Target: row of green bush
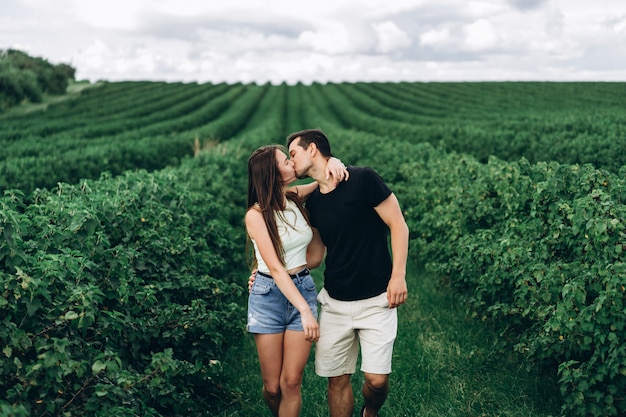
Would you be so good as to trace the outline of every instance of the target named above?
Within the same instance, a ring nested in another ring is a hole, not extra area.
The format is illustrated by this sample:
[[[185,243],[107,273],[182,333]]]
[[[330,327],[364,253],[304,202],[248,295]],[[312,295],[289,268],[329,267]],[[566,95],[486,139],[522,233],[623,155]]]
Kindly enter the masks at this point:
[[[17,190],[7,191],[0,201],[0,323],[0,415],[7,416],[140,416],[205,416],[222,401],[228,401],[231,391],[225,388],[222,370],[226,350],[241,340],[245,315],[242,305],[243,285],[232,282],[244,275],[244,246],[241,225],[244,204],[236,182],[242,174],[233,175],[231,162],[218,151],[187,162],[180,167],[151,173],[136,171],[112,178],[106,176],[96,181],[86,180],[74,185],[62,184],[50,190],[38,190],[28,196]]]
[[[447,278],[452,287],[464,295],[475,317],[497,324],[503,338],[503,346],[513,346],[533,367],[558,371],[564,414],[575,416],[617,416],[626,414],[626,303],[624,254],[626,250],[626,184],[623,173],[616,174],[587,165],[564,165],[553,163],[504,162],[495,158],[484,164],[469,156],[438,151],[429,146],[421,145],[410,150],[414,161],[399,163],[394,185],[401,198],[411,230],[413,256],[427,262],[427,267]]]
[[[88,139],[70,133],[66,136],[60,133],[44,140],[34,137],[27,141],[19,139],[14,146],[16,157],[8,156],[0,162],[0,190],[18,188],[28,193],[38,187],[53,187],[58,182],[76,183],[83,178],[97,178],[104,170],[116,175],[130,169],[140,169],[153,170],[178,165],[183,158],[194,154],[194,139],[204,142],[208,139],[219,139],[232,137],[241,131],[265,94],[266,87],[248,86],[229,87],[225,93],[203,103],[202,111],[189,113],[178,117],[155,120],[150,124],[126,131],[124,122],[120,121],[108,127],[103,124],[101,128],[117,128],[116,133]],[[25,150],[38,147],[45,148],[47,152],[37,151],[38,155],[24,156],[16,150]],[[136,123],[130,117],[126,123]],[[84,127],[88,132],[92,127]]]
[[[480,95],[480,88],[469,83],[435,85],[426,87],[429,95],[440,95],[437,103],[423,103],[424,93],[420,92],[421,83],[407,84],[407,89],[413,90],[414,96],[400,99],[395,84],[342,83],[325,85],[315,84],[309,87],[323,96],[323,100],[343,127],[371,133],[394,141],[427,142],[444,150],[474,155],[483,163],[492,155],[512,162],[524,157],[531,162],[556,161],[563,163],[587,163],[616,172],[626,163],[626,154],[620,151],[626,146],[626,122],[622,109],[624,104],[623,97],[611,93],[608,103],[570,102],[567,97],[563,98],[563,105],[546,110],[537,101],[531,101],[536,107],[524,107],[529,100],[517,84],[497,83],[484,83],[485,93]],[[598,96],[598,91],[604,91],[603,85],[573,83],[587,95]],[[545,84],[545,90],[568,92],[569,84]],[[526,90],[541,93],[542,83],[527,83]],[[462,102],[463,93],[469,94],[474,91],[476,95]],[[620,82],[618,92],[625,87]],[[516,102],[522,102],[519,107],[513,106]],[[512,95],[517,90],[520,96]]]
[[[83,178],[96,178],[104,169],[117,174],[126,169],[143,168],[150,170],[177,163],[180,157],[191,154],[194,138],[202,141],[228,139],[247,127],[248,121],[264,116],[281,118],[286,132],[305,126],[325,126],[337,124],[345,128],[371,133],[392,141],[428,142],[444,150],[470,154],[487,163],[490,154],[511,162],[523,157],[532,162],[554,160],[563,163],[588,163],[617,172],[626,162],[626,156],[621,150],[625,144],[622,84],[608,85],[600,83],[358,83],[264,86],[246,85],[127,82],[123,83],[104,83],[100,87],[83,90],[80,97],[51,107],[46,111],[4,117],[0,129],[0,189],[20,188],[27,193],[37,187],[52,187],[58,182],[74,183]],[[317,114],[307,125],[307,116],[313,108]],[[583,102],[573,100],[583,93],[590,98]],[[558,92],[563,105],[558,106],[554,97]]]

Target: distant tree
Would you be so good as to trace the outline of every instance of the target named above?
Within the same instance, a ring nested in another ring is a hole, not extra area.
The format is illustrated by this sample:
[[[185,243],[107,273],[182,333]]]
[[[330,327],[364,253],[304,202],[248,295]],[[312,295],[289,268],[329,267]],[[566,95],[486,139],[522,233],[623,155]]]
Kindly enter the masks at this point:
[[[55,65],[55,70],[65,75],[66,79],[75,80],[75,76],[76,70],[75,68],[69,65],[64,63],[60,63],[60,64]]]

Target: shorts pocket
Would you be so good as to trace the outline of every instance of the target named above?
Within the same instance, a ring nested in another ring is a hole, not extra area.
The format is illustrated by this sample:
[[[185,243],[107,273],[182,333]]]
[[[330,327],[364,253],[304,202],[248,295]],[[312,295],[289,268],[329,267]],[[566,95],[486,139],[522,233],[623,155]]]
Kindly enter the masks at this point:
[[[325,289],[323,287],[317,295],[317,300],[320,305],[323,305],[327,304],[326,301],[326,297],[325,297],[327,293]]]
[[[379,308],[388,309],[389,307],[389,302],[387,298],[387,292],[385,292],[377,296],[375,305],[379,307]]]
[[[270,286],[266,284],[255,281],[250,291],[250,294],[259,295],[264,295],[270,292]]]
[[[305,290],[308,291],[316,291],[316,286],[314,281],[312,277],[310,276],[309,276],[305,278],[302,283]]]

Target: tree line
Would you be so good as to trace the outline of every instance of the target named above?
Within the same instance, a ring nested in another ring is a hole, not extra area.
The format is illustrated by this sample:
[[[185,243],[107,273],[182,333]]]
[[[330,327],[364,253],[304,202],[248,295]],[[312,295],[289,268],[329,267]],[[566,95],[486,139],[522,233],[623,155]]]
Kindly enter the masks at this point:
[[[70,81],[75,79],[75,68],[66,63],[52,64],[45,59],[38,57],[32,57],[24,52],[14,49],[0,50],[0,112],[25,101],[35,103],[42,102],[44,94],[60,95],[65,93]]]

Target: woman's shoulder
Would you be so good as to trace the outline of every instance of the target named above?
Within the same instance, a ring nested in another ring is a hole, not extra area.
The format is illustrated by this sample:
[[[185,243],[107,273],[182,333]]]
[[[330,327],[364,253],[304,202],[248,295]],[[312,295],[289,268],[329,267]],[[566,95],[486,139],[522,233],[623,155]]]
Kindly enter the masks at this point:
[[[255,203],[255,204],[249,207],[248,208],[246,212],[245,217],[247,219],[253,217],[262,216],[262,212],[259,203]]]

